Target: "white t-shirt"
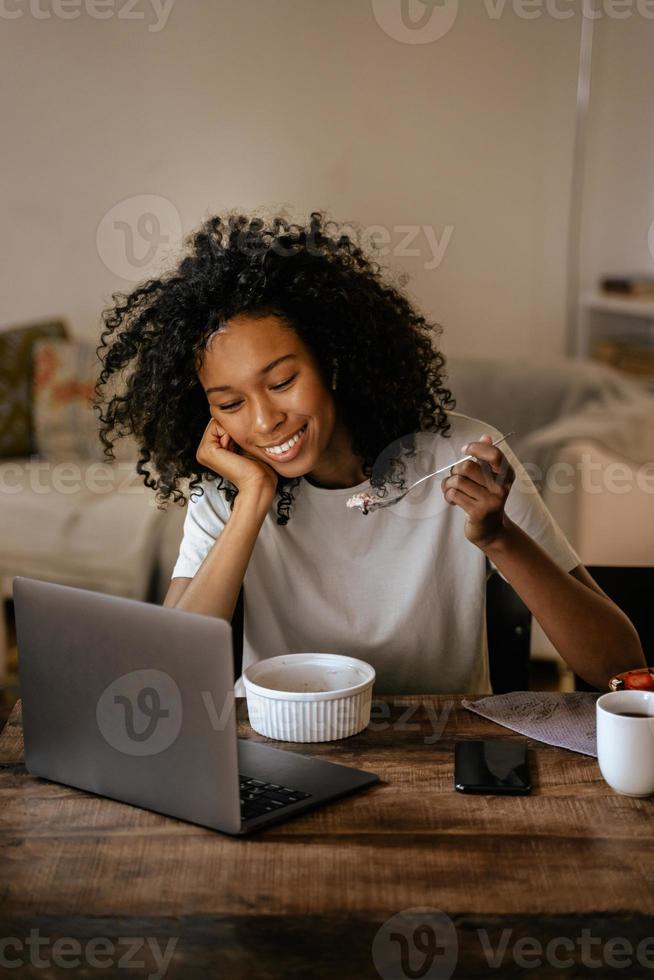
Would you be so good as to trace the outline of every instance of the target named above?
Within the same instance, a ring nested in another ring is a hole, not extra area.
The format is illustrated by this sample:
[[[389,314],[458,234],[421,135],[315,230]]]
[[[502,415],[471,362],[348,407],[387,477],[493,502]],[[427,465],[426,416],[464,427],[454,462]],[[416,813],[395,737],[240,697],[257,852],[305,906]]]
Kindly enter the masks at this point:
[[[351,495],[370,489],[370,481],[345,489],[320,489],[303,478],[295,489],[288,525],[277,525],[277,496],[262,525],[244,579],[244,625],[243,668],[268,657],[297,652],[331,652],[354,656],[369,662],[376,669],[375,693],[491,693],[485,621],[486,561],[484,553],[464,537],[465,511],[444,501],[439,477],[428,480],[396,505],[366,514],[345,505]],[[570,571],[581,562],[544,505],[530,478],[508,446],[501,447],[517,474],[506,503],[506,514],[529,534],[563,570]],[[189,501],[180,553],[172,577],[193,577],[230,517],[229,506],[214,482],[203,482],[204,494]],[[405,485],[461,457],[461,446],[488,432],[495,441],[501,434],[490,425],[450,412],[451,436],[430,432],[418,433],[416,458],[406,460]],[[237,696],[245,693],[240,677],[235,688]],[[388,495],[399,492],[391,483]]]

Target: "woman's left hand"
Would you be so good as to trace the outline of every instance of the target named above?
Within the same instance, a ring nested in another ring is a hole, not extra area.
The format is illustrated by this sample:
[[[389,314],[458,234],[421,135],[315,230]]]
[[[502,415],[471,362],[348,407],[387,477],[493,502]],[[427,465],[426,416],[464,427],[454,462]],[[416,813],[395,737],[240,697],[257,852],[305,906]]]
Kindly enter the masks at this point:
[[[449,504],[460,506],[466,512],[465,532],[466,538],[482,550],[494,543],[504,532],[507,526],[504,508],[511,487],[515,479],[515,473],[500,449],[492,445],[492,437],[484,434],[479,441],[468,443],[462,451],[467,454],[476,456],[476,460],[468,460],[452,467],[451,473],[441,484],[444,497]]]

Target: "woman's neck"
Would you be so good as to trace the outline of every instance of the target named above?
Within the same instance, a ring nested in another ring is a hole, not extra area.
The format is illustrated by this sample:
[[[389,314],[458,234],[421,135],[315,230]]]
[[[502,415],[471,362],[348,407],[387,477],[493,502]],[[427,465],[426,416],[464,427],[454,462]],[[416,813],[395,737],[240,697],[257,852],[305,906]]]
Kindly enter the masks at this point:
[[[311,485],[327,489],[343,489],[357,486],[366,481],[366,476],[363,471],[360,459],[354,456],[350,466],[342,466],[335,468],[328,465],[323,466],[320,464],[309,473],[305,474],[305,478]]]
[[[357,486],[365,481],[366,477],[362,467],[362,459],[353,452],[349,433],[341,422],[337,422],[329,447],[312,470],[304,476],[311,485],[327,489],[343,489]]]

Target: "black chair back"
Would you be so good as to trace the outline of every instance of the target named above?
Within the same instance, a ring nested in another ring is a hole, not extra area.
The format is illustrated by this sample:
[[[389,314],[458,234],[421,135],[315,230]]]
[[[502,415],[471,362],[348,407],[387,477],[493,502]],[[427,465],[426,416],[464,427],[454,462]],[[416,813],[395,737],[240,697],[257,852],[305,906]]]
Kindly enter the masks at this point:
[[[233,653],[235,677],[235,682],[242,673],[243,649],[244,613],[244,595],[243,588],[241,587],[231,622],[233,641]]]
[[[501,694],[516,690],[529,690],[529,669],[531,626],[532,617],[528,608],[512,588],[495,570],[487,580],[486,593],[486,618],[490,676],[493,694]]]
[[[654,567],[587,566],[588,571],[597,583],[628,617],[636,628],[649,666],[654,666],[654,618],[652,611],[654,596]],[[597,690],[575,674],[575,690],[586,691]]]

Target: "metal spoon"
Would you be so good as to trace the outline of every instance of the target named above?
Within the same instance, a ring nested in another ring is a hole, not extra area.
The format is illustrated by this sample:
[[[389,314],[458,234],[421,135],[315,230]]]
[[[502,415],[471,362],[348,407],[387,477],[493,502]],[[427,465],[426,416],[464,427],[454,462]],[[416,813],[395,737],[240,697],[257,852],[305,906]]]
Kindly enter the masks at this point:
[[[473,455],[467,455],[454,462],[422,477],[401,493],[391,498],[382,498],[359,493],[348,499],[345,506],[352,507],[359,507],[364,515],[379,508],[390,506],[400,501],[411,491],[426,480],[449,471],[455,466],[465,461],[475,459]],[[516,433],[510,432],[493,443],[493,448]]]

